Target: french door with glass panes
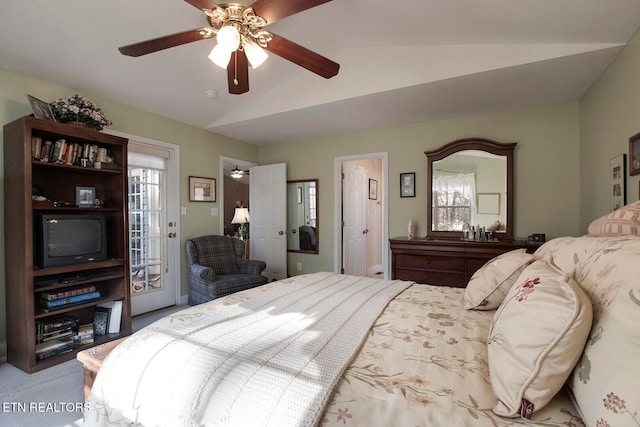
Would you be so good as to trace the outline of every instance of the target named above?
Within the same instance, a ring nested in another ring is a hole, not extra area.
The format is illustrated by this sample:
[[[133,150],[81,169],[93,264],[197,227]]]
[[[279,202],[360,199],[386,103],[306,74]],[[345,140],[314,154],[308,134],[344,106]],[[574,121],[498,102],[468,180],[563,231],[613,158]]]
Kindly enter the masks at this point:
[[[129,234],[132,305],[132,315],[139,314],[176,304],[177,267],[175,266],[176,224],[171,221],[167,206],[172,193],[169,188],[171,171],[170,164],[171,153],[164,150],[152,150],[139,145],[130,143],[129,148],[128,188]]]

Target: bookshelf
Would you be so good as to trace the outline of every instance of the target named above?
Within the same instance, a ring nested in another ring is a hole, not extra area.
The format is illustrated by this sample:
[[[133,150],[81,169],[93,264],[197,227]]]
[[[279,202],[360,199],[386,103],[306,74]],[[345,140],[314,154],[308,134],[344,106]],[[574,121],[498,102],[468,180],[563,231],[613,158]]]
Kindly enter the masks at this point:
[[[130,283],[128,246],[127,189],[127,139],[106,134],[90,129],[43,120],[28,116],[4,125],[4,159],[5,279],[7,306],[7,361],[30,374],[74,358],[77,352],[131,334]],[[34,247],[34,228],[37,214],[56,213],[75,215],[98,211],[105,216],[107,252],[107,259],[79,264],[41,268],[37,265]],[[94,337],[94,342],[77,345],[69,350],[40,360],[36,353],[37,328],[66,317],[78,318],[78,325],[92,323],[95,307],[100,303],[122,300],[121,326],[119,332]],[[82,287],[95,288],[100,297],[65,305],[52,310],[45,310],[40,301],[42,293],[55,294]],[[65,153],[44,162],[31,144],[39,138],[42,142],[64,140],[67,147]],[[76,206],[76,191],[78,187],[95,188],[95,197],[102,201],[102,207]],[[108,155],[109,163],[100,158],[100,169],[93,163],[79,161],[87,154],[81,151],[88,146],[98,155]],[[41,193],[47,200],[32,201],[33,192]]]

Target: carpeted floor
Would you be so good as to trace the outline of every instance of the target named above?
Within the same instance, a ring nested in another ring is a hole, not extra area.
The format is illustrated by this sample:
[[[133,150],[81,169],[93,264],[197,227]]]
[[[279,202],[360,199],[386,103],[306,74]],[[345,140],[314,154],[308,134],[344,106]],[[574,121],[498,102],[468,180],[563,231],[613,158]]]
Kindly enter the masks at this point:
[[[7,427],[52,427],[73,426],[76,421],[82,419],[82,406],[84,401],[83,390],[83,371],[82,364],[76,360],[66,362],[36,373],[28,374],[8,363],[0,363],[0,426]],[[185,306],[175,306],[143,315],[134,318],[132,324],[134,332],[162,317],[187,307]]]

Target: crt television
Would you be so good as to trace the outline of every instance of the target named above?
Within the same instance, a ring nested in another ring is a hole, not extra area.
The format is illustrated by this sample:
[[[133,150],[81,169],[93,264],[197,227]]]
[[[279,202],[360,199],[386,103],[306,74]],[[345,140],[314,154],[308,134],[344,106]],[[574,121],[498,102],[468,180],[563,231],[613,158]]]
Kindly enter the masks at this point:
[[[103,213],[89,213],[67,214],[44,213],[36,215],[35,226],[35,257],[39,268],[45,268],[68,265],[88,263],[95,261],[105,260],[107,256],[106,229],[106,221]]]

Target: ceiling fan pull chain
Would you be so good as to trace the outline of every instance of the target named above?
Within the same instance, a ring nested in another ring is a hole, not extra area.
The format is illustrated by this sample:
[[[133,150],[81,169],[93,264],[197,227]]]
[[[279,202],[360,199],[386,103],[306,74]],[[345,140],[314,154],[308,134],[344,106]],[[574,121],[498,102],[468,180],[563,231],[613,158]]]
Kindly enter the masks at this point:
[[[234,61],[235,65],[234,70],[234,80],[233,78],[234,85],[238,86],[239,83],[237,78],[238,74],[237,75],[238,71],[237,55],[238,55],[236,50],[234,53]]]

